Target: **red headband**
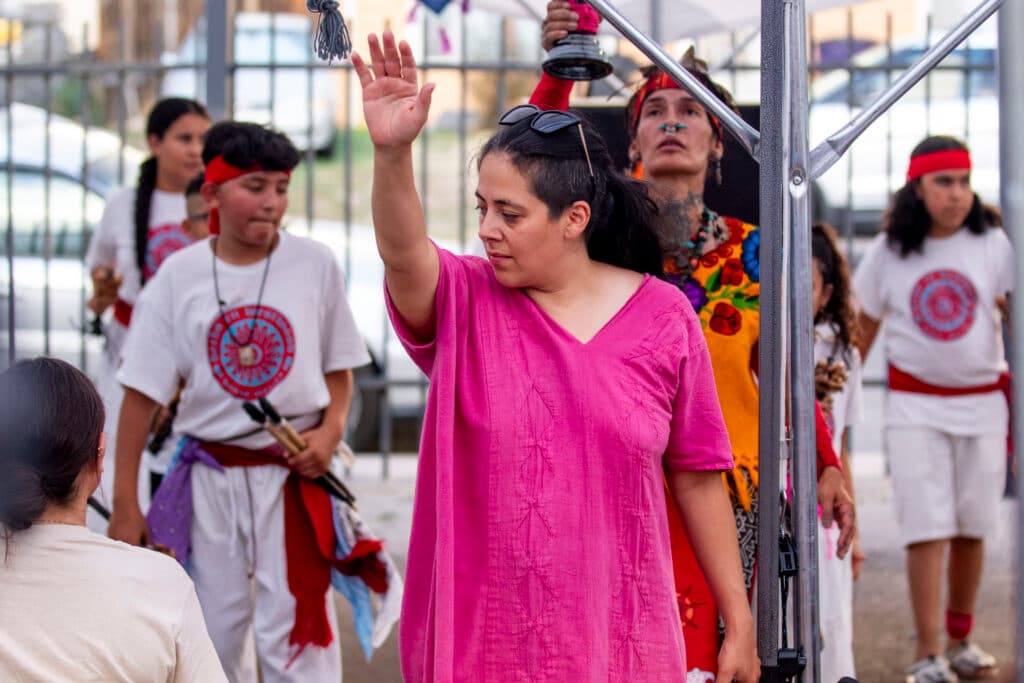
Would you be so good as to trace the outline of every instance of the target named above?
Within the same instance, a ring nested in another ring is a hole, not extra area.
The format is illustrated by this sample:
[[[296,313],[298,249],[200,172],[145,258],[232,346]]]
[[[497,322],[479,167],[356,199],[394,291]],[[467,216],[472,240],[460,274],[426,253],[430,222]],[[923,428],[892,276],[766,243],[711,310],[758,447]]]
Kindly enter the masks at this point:
[[[911,158],[906,178],[907,183],[926,174],[949,170],[971,170],[971,159],[968,150],[953,149],[920,154]]]
[[[231,165],[219,154],[206,165],[204,177],[204,183],[221,184],[245,175],[263,170],[259,164],[246,168],[242,168]],[[217,208],[212,208],[209,213],[209,233],[215,235],[220,233],[219,214]],[[291,175],[291,170],[283,171],[289,178]]]
[[[634,131],[636,130],[639,120],[642,107],[647,98],[655,91],[666,89],[683,89],[669,76],[663,72],[658,72],[647,79],[641,88],[637,97],[632,119],[632,127]],[[715,129],[717,134],[720,139],[722,138],[722,125],[718,118],[709,112],[707,114],[711,123]]]

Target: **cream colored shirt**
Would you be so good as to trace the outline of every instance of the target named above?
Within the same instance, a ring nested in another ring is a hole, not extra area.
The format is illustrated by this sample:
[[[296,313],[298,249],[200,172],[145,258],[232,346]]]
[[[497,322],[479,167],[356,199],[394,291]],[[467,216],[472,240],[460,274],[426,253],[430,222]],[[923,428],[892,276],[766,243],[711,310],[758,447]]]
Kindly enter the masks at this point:
[[[207,631],[192,582],[177,561],[160,553],[114,541],[78,525],[40,524],[14,534],[9,544],[0,540],[0,681],[150,682],[220,682],[226,679]]]

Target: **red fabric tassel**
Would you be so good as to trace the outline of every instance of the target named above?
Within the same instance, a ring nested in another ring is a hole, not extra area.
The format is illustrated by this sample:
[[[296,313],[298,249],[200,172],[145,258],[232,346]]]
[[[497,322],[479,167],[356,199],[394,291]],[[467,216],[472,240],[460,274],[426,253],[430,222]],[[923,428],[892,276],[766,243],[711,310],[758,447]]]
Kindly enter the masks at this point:
[[[325,525],[318,518],[331,522],[330,500],[327,493],[308,480],[293,474],[286,481],[284,494],[285,540],[287,563],[287,577],[289,590],[296,599],[295,621],[289,639],[289,644],[299,646],[295,657],[309,644],[325,647],[331,643],[333,637],[328,620],[325,596],[330,584],[330,563],[323,553],[321,533],[318,526],[322,529]],[[330,541],[333,548],[333,528]]]
[[[817,468],[817,477],[820,478],[822,472],[825,467],[831,466],[842,469],[841,463],[835,451],[832,440],[832,435],[824,416],[819,402],[815,400],[816,440]]]
[[[360,539],[346,557],[335,561],[334,565],[339,572],[348,576],[356,576],[362,579],[367,586],[376,593],[383,594],[388,590],[387,569],[376,555],[383,549],[383,544],[380,540]]]

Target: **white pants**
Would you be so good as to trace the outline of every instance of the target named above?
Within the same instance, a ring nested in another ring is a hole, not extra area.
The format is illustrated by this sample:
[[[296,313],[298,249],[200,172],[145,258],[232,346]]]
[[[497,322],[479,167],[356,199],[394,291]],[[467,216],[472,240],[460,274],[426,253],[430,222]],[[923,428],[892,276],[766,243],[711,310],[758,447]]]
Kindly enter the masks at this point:
[[[341,682],[341,657],[336,620],[330,587],[326,593],[328,617],[333,635],[332,643],[325,649],[311,644],[291,662],[296,649],[287,643],[294,621],[296,601],[288,589],[285,551],[283,485],[288,473],[284,468],[272,466],[226,468],[222,471],[196,464],[192,470],[193,519],[191,529],[192,551],[190,570],[203,611],[209,633],[228,678],[233,683],[256,683],[256,672],[248,646],[252,632],[264,683],[304,682],[302,683]]]
[[[959,537],[984,539],[998,529],[999,505],[1005,483],[1007,457],[1005,432],[972,436],[960,436],[925,427],[887,427],[885,435],[895,505],[904,545]]]
[[[836,553],[839,531],[836,524],[826,530],[818,519],[818,563],[819,607],[821,642],[820,658],[818,666],[822,683],[835,683],[844,676],[855,677],[853,650],[852,600],[852,571],[851,556],[849,552],[844,559],[839,559]]]

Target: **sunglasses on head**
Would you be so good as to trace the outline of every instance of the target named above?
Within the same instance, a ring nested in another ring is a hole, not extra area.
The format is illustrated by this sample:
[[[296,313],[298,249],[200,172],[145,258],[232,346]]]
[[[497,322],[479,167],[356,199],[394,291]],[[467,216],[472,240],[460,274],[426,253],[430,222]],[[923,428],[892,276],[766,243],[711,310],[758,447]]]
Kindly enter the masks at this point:
[[[530,120],[530,128],[538,133],[546,135],[555,133],[572,126],[577,126],[590,175],[593,179],[594,173],[580,118],[569,112],[558,110],[543,110],[532,104],[524,104],[513,107],[502,114],[498,121],[499,125],[514,125]]]

